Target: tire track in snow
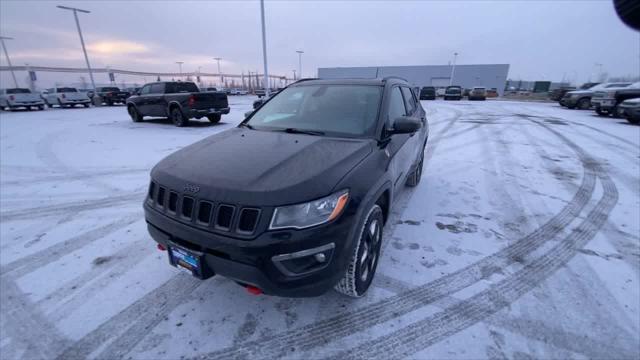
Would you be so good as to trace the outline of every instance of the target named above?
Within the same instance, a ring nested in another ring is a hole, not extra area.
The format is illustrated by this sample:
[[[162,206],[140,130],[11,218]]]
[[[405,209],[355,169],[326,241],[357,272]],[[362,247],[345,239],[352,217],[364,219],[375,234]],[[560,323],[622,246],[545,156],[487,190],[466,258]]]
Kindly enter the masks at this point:
[[[58,260],[63,256],[75,251],[93,242],[101,239],[108,235],[124,228],[138,221],[142,220],[138,214],[134,214],[120,219],[114,222],[91,230],[66,240],[53,244],[48,247],[21,258],[15,260],[7,264],[0,267],[0,276],[5,277],[10,275],[15,278],[18,278]]]
[[[584,173],[581,185],[571,201],[565,205],[561,211],[536,230],[495,253],[461,269],[424,285],[416,287],[407,292],[389,297],[347,313],[343,313],[299,328],[274,334],[254,341],[250,341],[206,354],[201,357],[210,358],[262,357],[267,358],[281,357],[292,349],[307,350],[385,322],[408,313],[472,285],[514,263],[519,262],[527,255],[554,238],[581,213],[593,195],[595,184],[595,162],[583,161]]]
[[[3,186],[21,186],[55,182],[65,182],[81,180],[89,180],[98,177],[113,176],[126,175],[146,172],[148,173],[151,169],[146,168],[144,169],[131,169],[109,170],[94,172],[84,172],[73,175],[66,174],[43,176],[34,175],[27,179],[13,180],[5,181],[0,183]]]
[[[578,154],[584,164],[594,170],[604,189],[602,197],[584,220],[564,239],[543,255],[525,264],[521,270],[483,291],[445,310],[423,319],[385,336],[365,342],[354,348],[335,355],[336,359],[367,359],[376,357],[383,353],[386,358],[396,358],[409,356],[469,327],[506,307],[536,286],[563,266],[583,247],[591,240],[606,222],[610,213],[618,201],[618,192],[614,183],[600,165],[581,148],[552,128],[538,121],[533,121],[557,136]],[[615,356],[633,358],[636,354],[624,352]]]
[[[0,213],[0,221],[3,222],[14,220],[32,219],[36,217],[40,217],[61,215],[65,215],[70,212],[78,212],[85,211],[108,208],[118,206],[123,204],[139,202],[141,205],[146,192],[135,192],[126,194],[98,199],[88,200],[82,200],[46,206],[40,206],[32,208],[13,210],[7,211]]]
[[[186,274],[180,273],[136,301],[86,335],[62,352],[56,359],[60,360],[79,359],[85,359],[90,355],[103,359],[112,359],[121,358],[134,348],[160,321],[175,308],[183,303],[202,282],[202,281]],[[103,349],[97,354],[92,354],[101,347]]]

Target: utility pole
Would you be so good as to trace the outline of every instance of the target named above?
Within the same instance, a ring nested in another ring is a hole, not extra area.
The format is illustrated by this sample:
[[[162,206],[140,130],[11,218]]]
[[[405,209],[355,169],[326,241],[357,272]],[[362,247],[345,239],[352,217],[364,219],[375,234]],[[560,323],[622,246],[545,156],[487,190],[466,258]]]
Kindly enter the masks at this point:
[[[450,79],[450,87],[453,83],[453,79],[455,72],[456,61],[458,54],[457,52],[454,52],[454,59],[453,61],[451,74]]]
[[[293,80],[296,81],[296,70],[294,69],[292,70],[293,74]]]
[[[217,61],[217,63],[218,75],[220,79],[219,78],[221,86],[223,82],[223,81],[221,73],[220,60],[222,59],[219,57],[217,57],[213,59]]]
[[[86,13],[90,13],[90,11],[77,8],[62,6],[58,5],[57,8],[73,11],[74,17],[78,32],[81,43],[82,48],[87,66],[93,89],[95,91],[96,87],[93,75],[88,56],[87,54],[83,37],[77,14],[77,12]]]
[[[17,88],[18,86],[17,80],[11,63],[10,58],[8,54],[4,40],[12,40],[14,39],[10,37],[0,36],[0,42],[1,42],[4,53],[13,79],[15,87]]]
[[[265,95],[267,99],[269,95],[268,72],[267,59],[266,36],[265,22],[264,7],[264,0],[260,0],[261,12],[262,34],[263,55],[264,73],[264,79]]]
[[[305,52],[301,50],[297,50],[296,52],[298,53],[299,59],[298,76],[302,78],[302,54]]]

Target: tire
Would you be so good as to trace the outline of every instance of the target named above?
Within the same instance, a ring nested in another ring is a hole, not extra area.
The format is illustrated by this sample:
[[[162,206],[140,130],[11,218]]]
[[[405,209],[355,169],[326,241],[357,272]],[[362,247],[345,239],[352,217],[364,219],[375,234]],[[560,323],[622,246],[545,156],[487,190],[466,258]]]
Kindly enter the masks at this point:
[[[143,121],[143,117],[137,110],[134,105],[130,105],[129,107],[128,105],[128,112],[133,122],[139,122]]]
[[[217,124],[221,119],[221,114],[210,114],[212,115],[207,115],[207,117],[210,122],[214,124]]]
[[[175,126],[180,127],[184,127],[188,125],[188,119],[186,119],[180,108],[176,107],[175,107],[171,109],[170,117]]]
[[[640,117],[636,118],[635,118],[632,116],[627,116],[627,121],[632,124],[640,124]]]
[[[107,102],[107,106],[113,106],[114,105],[113,101],[109,100]]]
[[[615,105],[610,112],[611,115],[615,118],[622,118],[621,114],[619,112],[618,107],[619,106]]]
[[[423,147],[418,164],[417,165],[413,172],[409,175],[406,181],[406,185],[410,187],[414,187],[418,185],[421,179],[422,171],[423,171],[424,155],[424,147]]]
[[[61,99],[56,100],[58,101],[58,104],[60,108],[63,108],[63,105],[61,101],[59,100]]]
[[[86,103],[82,105],[86,108],[89,108],[90,106],[90,104],[88,103]]]
[[[383,217],[382,210],[378,204],[374,204],[367,214],[364,222],[358,236],[356,245],[343,278],[335,286],[336,291],[350,297],[362,297],[368,289],[373,279],[377,268],[382,240],[383,222]]]
[[[587,110],[591,107],[590,100],[586,98],[582,98],[577,102],[576,107],[581,110]]]
[[[38,104],[37,109],[40,111],[44,110],[45,106],[43,105],[39,105]]]
[[[608,114],[602,110],[599,107],[595,109],[595,112],[598,114],[596,115],[603,116],[607,116]]]

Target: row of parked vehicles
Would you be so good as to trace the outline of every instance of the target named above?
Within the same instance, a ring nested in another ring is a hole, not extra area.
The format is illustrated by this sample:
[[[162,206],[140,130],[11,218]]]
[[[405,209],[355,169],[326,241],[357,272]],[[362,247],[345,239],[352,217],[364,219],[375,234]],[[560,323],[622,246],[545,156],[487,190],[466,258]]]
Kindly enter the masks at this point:
[[[461,86],[453,85],[445,88],[438,88],[431,86],[422,87],[419,92],[419,96],[420,100],[434,100],[438,97],[441,97],[445,100],[460,100],[466,96],[469,100],[485,100],[489,97],[497,97],[497,89],[488,89],[485,87],[475,87],[467,89],[463,89]]]
[[[612,82],[610,83],[586,83],[576,90],[569,88],[557,89],[552,92],[550,96],[552,100],[558,101],[560,105],[572,109],[577,109],[586,110],[593,109],[599,116],[611,116],[619,118],[625,118],[631,123],[640,123],[640,82],[633,83],[625,82]]]

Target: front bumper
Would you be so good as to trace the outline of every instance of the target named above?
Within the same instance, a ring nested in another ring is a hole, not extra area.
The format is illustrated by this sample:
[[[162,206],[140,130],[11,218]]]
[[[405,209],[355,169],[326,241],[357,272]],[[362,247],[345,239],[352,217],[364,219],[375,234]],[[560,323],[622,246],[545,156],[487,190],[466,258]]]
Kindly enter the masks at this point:
[[[225,108],[221,108],[201,109],[189,109],[187,112],[187,116],[190,118],[199,118],[204,117],[208,115],[214,115],[219,114],[223,115],[225,114],[229,114],[230,110],[230,106]]]
[[[40,100],[38,101],[21,102],[15,101],[8,101],[8,105],[11,107],[27,107],[38,106],[42,106],[44,105],[44,101]]]
[[[601,99],[592,99],[592,104],[596,107],[604,111],[608,111],[612,110],[615,106],[615,99],[599,98]]]
[[[84,100],[78,100],[64,99],[60,99],[60,103],[64,105],[85,104],[90,104],[91,100],[88,99]]]
[[[146,203],[144,207],[148,230],[153,239],[166,247],[174,244],[192,251],[203,253],[203,263],[211,272],[231,279],[243,285],[252,285],[262,290],[265,294],[289,297],[303,297],[318,296],[333,288],[343,275],[352,250],[352,243],[349,239],[356,222],[347,208],[335,222],[306,229],[298,230],[285,229],[265,232],[253,239],[249,240],[224,236],[185,224],[167,216]],[[293,256],[302,261],[314,261],[313,256],[320,251],[325,257],[325,261],[309,270],[296,273],[290,272],[291,264],[286,262]]]

